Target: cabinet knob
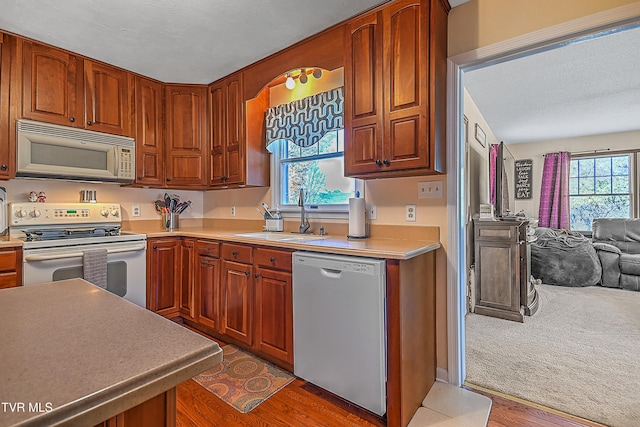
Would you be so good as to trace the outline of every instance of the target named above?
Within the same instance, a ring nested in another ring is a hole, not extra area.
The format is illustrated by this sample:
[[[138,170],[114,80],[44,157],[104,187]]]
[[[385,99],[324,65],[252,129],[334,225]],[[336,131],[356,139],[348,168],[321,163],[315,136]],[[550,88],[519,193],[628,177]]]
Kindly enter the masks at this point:
[[[87,121],[87,125],[89,126],[93,125],[93,122],[91,121]]]
[[[73,123],[75,122],[75,118],[74,117],[70,117],[69,120],[72,124]]]
[[[2,164],[0,167],[1,170],[6,171],[8,168],[9,167],[5,164]]]
[[[382,166],[382,161],[379,159],[378,159],[375,161],[377,166]]]
[[[238,251],[232,251],[232,255],[235,256],[239,255],[238,254]]]
[[[274,257],[270,257],[269,260],[272,264],[273,263],[276,261],[276,258]]]
[[[250,275],[250,272],[249,271],[245,271],[245,275],[248,276]]]
[[[154,245],[153,248],[155,251],[158,247]]]
[[[167,177],[166,180],[168,182],[172,181],[171,180],[171,178]]]
[[[254,274],[254,278],[257,279],[261,276],[258,274]]]
[[[142,176],[138,176],[137,179],[139,181],[140,181],[144,178]]]
[[[384,159],[383,162],[384,165],[386,166],[390,166],[390,161],[388,159]]]

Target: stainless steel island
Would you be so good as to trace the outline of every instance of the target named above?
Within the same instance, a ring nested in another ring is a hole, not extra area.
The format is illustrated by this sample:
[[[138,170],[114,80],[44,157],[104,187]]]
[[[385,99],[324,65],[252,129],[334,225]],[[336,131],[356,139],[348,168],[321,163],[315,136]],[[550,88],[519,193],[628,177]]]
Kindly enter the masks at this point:
[[[164,412],[157,416],[162,425],[175,425],[175,386],[222,361],[222,352],[218,344],[81,279],[72,279],[38,285],[0,290],[0,426],[63,425],[93,425],[127,414],[135,418],[135,409],[151,402],[151,411]]]

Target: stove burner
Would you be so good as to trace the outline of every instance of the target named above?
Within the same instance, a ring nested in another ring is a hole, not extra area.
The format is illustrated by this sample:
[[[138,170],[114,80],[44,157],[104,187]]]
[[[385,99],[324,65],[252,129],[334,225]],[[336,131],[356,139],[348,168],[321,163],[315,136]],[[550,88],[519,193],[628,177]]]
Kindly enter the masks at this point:
[[[120,234],[120,227],[93,227],[91,228],[70,228],[48,229],[25,230],[26,241],[57,240],[61,240],[75,238],[87,238],[109,236],[116,236]]]

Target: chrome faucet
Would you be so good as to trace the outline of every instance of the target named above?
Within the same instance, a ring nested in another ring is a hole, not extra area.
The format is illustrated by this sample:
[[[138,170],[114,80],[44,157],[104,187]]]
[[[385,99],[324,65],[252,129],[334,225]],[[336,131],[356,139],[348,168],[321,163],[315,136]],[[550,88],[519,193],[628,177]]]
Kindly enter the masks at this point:
[[[300,188],[298,206],[300,206],[301,210],[301,216],[299,229],[299,233],[303,234],[307,232],[309,230],[310,226],[309,221],[308,223],[308,218],[306,217],[304,204],[304,191],[302,187]]]

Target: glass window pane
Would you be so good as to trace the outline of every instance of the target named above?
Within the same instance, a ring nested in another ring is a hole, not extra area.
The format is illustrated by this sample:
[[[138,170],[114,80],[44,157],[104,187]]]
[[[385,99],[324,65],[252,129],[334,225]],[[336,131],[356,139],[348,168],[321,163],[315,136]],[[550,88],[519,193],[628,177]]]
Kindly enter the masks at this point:
[[[611,179],[608,175],[607,177],[596,177],[595,180],[595,193],[598,194],[610,194],[611,192]]]
[[[595,183],[594,178],[580,178],[579,185],[579,194],[593,194],[595,189],[594,187]]]
[[[579,161],[579,175],[582,177],[589,177],[594,176],[594,159],[582,159],[580,160]]]
[[[319,146],[319,153],[322,154],[330,153],[334,153],[338,151],[337,140],[337,131],[333,131],[328,133],[318,142]]]
[[[609,196],[570,196],[570,204],[571,228],[574,230],[591,230],[591,223],[594,218],[629,218],[631,213],[630,195],[611,195]]]
[[[630,155],[625,155],[623,156],[617,156],[612,158],[612,175],[629,175],[630,171]]]
[[[344,152],[344,132],[341,128],[341,130],[337,131],[338,145],[338,151],[340,152]]]
[[[300,157],[300,147],[293,143],[292,141],[286,140],[285,143],[287,144],[287,148],[285,152],[285,158],[296,158]]]
[[[314,145],[307,147],[301,147],[300,150],[300,155],[301,159],[303,157],[314,156],[318,154],[319,145],[318,144],[314,144]]]
[[[599,177],[608,176],[612,175],[611,174],[611,158],[599,158],[595,159],[595,175]]]
[[[612,179],[612,193],[630,193],[630,181],[628,176],[613,176]]]
[[[570,165],[570,177],[577,177],[578,175],[578,166],[579,162],[576,160],[571,160]]]
[[[578,178],[572,177],[569,180],[569,191],[570,195],[575,195],[579,193],[579,182]]]
[[[305,204],[347,204],[349,199],[355,193],[355,179],[343,177],[344,165],[344,157],[286,163],[282,164],[281,196],[280,200],[281,204],[298,204],[299,188],[305,188]]]

